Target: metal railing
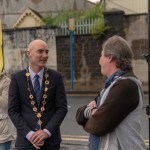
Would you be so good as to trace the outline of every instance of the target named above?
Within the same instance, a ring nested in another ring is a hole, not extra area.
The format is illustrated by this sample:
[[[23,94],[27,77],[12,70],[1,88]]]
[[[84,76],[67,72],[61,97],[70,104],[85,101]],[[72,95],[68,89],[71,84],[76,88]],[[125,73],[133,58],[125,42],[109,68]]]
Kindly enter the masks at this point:
[[[74,35],[82,35],[91,34],[93,32],[93,28],[96,21],[103,21],[103,19],[99,18],[97,19],[92,19],[76,20],[75,23],[75,28]],[[64,22],[66,23],[60,23],[59,28],[55,29],[56,36],[65,36],[69,35],[68,27],[68,23]]]

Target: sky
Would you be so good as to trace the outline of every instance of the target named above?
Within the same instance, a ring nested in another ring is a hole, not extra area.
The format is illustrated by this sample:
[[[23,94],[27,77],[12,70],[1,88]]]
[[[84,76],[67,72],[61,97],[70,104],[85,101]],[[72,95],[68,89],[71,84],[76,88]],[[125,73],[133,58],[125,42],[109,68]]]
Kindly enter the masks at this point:
[[[95,2],[99,2],[101,0],[89,0],[87,1]]]

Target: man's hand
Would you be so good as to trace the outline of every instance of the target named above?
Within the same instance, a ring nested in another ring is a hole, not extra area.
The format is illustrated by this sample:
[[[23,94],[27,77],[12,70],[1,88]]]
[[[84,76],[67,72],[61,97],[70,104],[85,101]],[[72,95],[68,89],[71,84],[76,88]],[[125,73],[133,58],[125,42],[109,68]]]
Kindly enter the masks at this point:
[[[30,141],[35,144],[36,144],[36,145],[41,143],[44,139],[48,138],[48,134],[44,131],[43,130],[39,130],[34,133],[33,134],[31,137]],[[43,144],[44,144],[44,143],[43,142]]]
[[[99,109],[95,108],[93,109],[92,110],[92,115],[96,114],[94,113]]]
[[[35,144],[31,142],[33,146],[37,149],[39,149],[41,148],[39,147],[44,145],[44,139],[41,143]]]
[[[41,130],[37,130],[39,131],[34,132],[31,137],[30,141],[36,149],[40,149],[40,147],[44,145],[44,138],[45,140],[48,136],[48,135],[45,131]]]
[[[87,106],[93,107],[97,107],[96,104],[96,102],[95,101],[91,101]]]

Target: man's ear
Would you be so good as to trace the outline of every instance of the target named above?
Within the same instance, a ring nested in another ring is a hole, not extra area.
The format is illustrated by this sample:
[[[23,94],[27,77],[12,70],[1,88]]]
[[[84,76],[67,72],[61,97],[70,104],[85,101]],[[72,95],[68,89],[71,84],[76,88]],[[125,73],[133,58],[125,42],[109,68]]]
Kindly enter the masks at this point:
[[[109,60],[109,62],[112,62],[113,60],[112,56],[110,56],[112,55],[108,56]]]
[[[29,58],[30,55],[30,51],[28,50],[26,50],[26,53]]]

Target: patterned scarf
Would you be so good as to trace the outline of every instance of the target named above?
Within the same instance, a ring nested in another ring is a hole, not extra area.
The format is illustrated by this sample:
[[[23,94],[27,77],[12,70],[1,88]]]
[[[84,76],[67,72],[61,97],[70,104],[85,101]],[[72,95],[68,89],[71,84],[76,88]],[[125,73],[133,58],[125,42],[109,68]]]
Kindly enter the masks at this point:
[[[112,82],[123,74],[124,74],[124,71],[123,70],[119,70],[117,71],[113,74],[107,79],[106,78],[105,85],[105,90]]]

